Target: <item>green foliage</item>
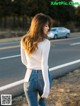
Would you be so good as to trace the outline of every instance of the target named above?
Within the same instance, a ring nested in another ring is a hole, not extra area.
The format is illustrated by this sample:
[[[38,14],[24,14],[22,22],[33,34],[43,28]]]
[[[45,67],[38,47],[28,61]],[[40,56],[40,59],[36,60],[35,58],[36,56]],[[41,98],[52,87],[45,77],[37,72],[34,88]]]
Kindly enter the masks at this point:
[[[53,5],[55,6],[51,5],[51,1],[57,1],[61,2],[60,1],[70,2],[73,0],[13,0],[15,1],[9,0],[0,0],[0,17],[12,16],[16,17],[15,16],[19,17],[17,18],[27,16],[31,18],[32,17],[36,14],[41,12],[49,15],[55,20],[59,21],[58,22],[63,24],[68,22],[69,21],[73,21],[75,20],[80,21],[80,7],[76,8],[78,9],[75,8],[71,5],[66,5],[68,6],[62,5],[57,5],[59,6]]]
[[[75,14],[79,19],[80,21],[80,6],[76,8]]]

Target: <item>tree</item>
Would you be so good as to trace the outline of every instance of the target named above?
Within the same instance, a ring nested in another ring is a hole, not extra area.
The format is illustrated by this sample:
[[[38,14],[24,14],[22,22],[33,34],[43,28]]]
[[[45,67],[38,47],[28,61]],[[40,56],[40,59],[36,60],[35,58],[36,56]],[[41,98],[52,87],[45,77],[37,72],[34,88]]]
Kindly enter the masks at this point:
[[[26,7],[27,5],[27,11],[26,12],[28,16],[33,16],[38,13],[40,13],[40,12],[48,14],[49,10],[48,12],[48,1],[46,0],[27,0]]]
[[[60,23],[61,23],[65,24],[66,22],[74,20],[75,8],[71,5],[53,5],[49,6],[50,8],[49,7],[50,14],[53,18],[60,21]],[[63,2],[61,1],[66,2],[68,3],[72,1],[73,0],[50,0],[50,3],[52,1],[56,2],[54,1],[61,2],[59,1]]]
[[[79,5],[76,9],[75,14],[75,18],[77,22],[77,25],[80,26],[80,7]]]

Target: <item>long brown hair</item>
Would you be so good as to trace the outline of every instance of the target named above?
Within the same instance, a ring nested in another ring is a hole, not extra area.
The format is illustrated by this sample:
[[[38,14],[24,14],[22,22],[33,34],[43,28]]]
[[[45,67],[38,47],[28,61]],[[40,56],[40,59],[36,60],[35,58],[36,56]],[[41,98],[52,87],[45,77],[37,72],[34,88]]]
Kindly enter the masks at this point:
[[[44,34],[43,29],[44,26],[47,22],[49,26],[50,29],[52,24],[52,19],[48,16],[42,13],[38,13],[40,14],[35,15],[32,20],[29,30],[26,35],[22,37],[21,42],[24,47],[24,48],[27,52],[29,56],[31,54],[38,48],[37,44],[38,46],[38,43],[42,41],[46,38],[47,38],[47,35]]]

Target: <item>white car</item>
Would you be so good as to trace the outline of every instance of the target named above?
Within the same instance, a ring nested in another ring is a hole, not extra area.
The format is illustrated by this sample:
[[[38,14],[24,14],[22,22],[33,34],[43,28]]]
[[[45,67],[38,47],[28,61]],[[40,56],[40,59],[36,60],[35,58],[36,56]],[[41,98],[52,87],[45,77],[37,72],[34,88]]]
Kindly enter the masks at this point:
[[[55,39],[65,37],[66,38],[70,37],[70,30],[64,27],[55,27],[51,28],[51,29],[48,34],[48,37],[51,38]]]

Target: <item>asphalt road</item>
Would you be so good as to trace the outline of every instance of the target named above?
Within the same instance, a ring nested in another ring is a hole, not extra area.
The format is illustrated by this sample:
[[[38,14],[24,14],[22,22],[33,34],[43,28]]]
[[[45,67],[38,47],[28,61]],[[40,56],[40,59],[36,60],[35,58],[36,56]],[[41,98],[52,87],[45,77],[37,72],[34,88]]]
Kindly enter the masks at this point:
[[[20,43],[19,41],[17,42],[6,42],[0,43],[0,87],[23,79],[25,74],[26,69],[24,65],[21,62],[20,55],[19,57],[20,53],[20,46],[19,48]],[[67,39],[63,39],[51,40],[51,46],[49,58],[49,66],[50,68],[60,65],[74,61],[80,59],[80,35],[74,35],[76,36],[71,36],[71,37]],[[0,92],[0,94],[5,93],[12,93],[12,91],[14,96],[15,96],[17,91],[18,96],[20,93],[21,95],[21,93],[23,89],[22,85],[15,87],[11,89]],[[77,64],[71,67],[71,69],[72,67],[72,69],[76,67],[78,68],[80,65],[80,64]],[[68,70],[70,67],[65,69],[63,69],[63,71]],[[10,56],[14,56],[15,57],[10,57]],[[55,72],[57,72],[56,70]],[[16,89],[16,93],[15,91]]]

